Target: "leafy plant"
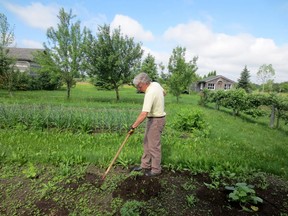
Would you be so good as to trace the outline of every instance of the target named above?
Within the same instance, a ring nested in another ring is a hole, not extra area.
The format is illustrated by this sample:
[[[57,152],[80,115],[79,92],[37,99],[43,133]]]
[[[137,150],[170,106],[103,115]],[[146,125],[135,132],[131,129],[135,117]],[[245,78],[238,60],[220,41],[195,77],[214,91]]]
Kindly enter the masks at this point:
[[[133,201],[128,201],[124,204],[120,210],[120,212],[121,216],[136,216],[141,215],[141,208],[143,207],[143,203],[135,200],[131,200]]]
[[[28,163],[28,168],[23,170],[23,175],[24,173],[27,178],[31,178],[32,179],[37,177],[38,176],[37,172],[37,168],[31,163]]]
[[[249,209],[245,208],[245,204],[249,204],[250,203],[255,204],[262,203],[263,201],[260,197],[256,196],[256,193],[254,189],[253,190],[254,186],[252,185],[248,185],[245,183],[236,183],[236,185],[234,186],[226,186],[225,189],[230,190],[233,192],[229,193],[229,197],[230,201],[232,201],[239,202],[242,207],[244,210],[248,210]],[[254,210],[258,209],[253,206],[252,205],[252,209]]]
[[[186,182],[182,185],[183,189],[187,190],[186,191],[190,190],[194,190],[196,187],[196,186],[192,180],[191,182],[189,181],[187,182]]]
[[[131,171],[133,172],[130,172],[129,176],[134,179],[137,179],[138,176],[143,176],[144,175],[143,172]]]
[[[195,206],[196,202],[197,202],[197,198],[193,195],[187,195],[186,198],[187,203],[189,207],[191,207]]]
[[[173,128],[180,131],[196,133],[200,135],[200,134],[204,134],[206,137],[210,132],[210,131],[208,123],[205,121],[203,112],[200,110],[188,110],[183,109],[180,114],[178,112],[176,120],[172,123]],[[199,133],[196,132],[201,132]]]

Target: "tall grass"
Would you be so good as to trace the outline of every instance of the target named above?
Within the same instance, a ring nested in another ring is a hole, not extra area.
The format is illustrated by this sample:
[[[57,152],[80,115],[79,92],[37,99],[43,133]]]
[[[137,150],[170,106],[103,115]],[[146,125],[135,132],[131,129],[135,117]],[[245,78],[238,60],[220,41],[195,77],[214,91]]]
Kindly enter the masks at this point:
[[[134,88],[127,86],[120,89],[120,101],[116,101],[116,97],[114,91],[98,91],[91,85],[78,83],[72,91],[71,100],[67,100],[63,91],[14,92],[14,98],[6,97],[5,92],[0,91],[1,102],[0,107],[0,150],[0,160],[3,164],[8,163],[14,163],[23,164],[28,162],[39,163],[48,163],[59,164],[64,163],[73,164],[92,163],[105,168],[114,156],[125,137],[127,129],[135,120],[142,107],[143,94],[137,94]],[[211,171],[216,167],[236,173],[261,171],[274,174],[288,178],[287,162],[288,148],[288,138],[287,133],[288,129],[284,127],[280,130],[271,129],[260,120],[234,117],[228,112],[198,106],[199,96],[195,94],[182,96],[178,104],[172,95],[168,94],[166,98],[167,123],[163,136],[162,142],[163,160],[163,166],[173,169],[189,169],[195,171]],[[203,117],[209,128],[210,133],[206,136],[201,135],[201,131],[197,133],[176,130],[173,126],[179,115],[184,110],[201,110]],[[129,139],[125,147],[118,158],[117,163],[126,166],[140,162],[142,151],[142,143],[144,128],[144,123]]]

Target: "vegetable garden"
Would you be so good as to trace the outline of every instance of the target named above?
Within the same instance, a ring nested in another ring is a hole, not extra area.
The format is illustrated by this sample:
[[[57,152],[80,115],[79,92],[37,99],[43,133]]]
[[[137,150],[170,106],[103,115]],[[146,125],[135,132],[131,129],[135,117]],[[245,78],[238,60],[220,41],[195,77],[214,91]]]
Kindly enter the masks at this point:
[[[240,200],[246,200],[235,207],[227,194],[225,207],[218,207],[228,214],[235,215],[235,211],[241,215],[269,213],[266,201],[270,197],[264,197],[264,191],[274,187],[275,196],[283,198],[270,206],[277,215],[287,215],[286,211],[288,207],[287,187],[288,173],[287,163],[288,147],[288,132],[285,96],[281,97],[281,108],[275,105],[275,127],[271,128],[271,112],[266,103],[255,107],[253,114],[258,110],[261,115],[251,115],[243,109],[235,109],[226,98],[226,103],[211,96],[204,100],[198,94],[182,95],[179,102],[168,93],[166,100],[167,124],[162,138],[163,165],[164,171],[162,176],[152,179],[145,179],[141,174],[128,172],[130,167],[140,162],[144,125],[138,128],[128,141],[116,162],[115,166],[102,185],[97,185],[97,177],[103,174],[142,107],[143,94],[137,94],[133,87],[125,86],[120,89],[121,100],[116,102],[114,92],[97,90],[89,83],[78,83],[73,90],[73,97],[67,101],[65,91],[39,91],[15,92],[12,98],[4,91],[0,91],[0,159],[1,163],[0,188],[0,213],[4,215],[163,215],[179,214],[186,215],[216,215],[220,213],[210,209],[211,205],[204,205],[201,199],[200,189],[207,191],[215,197],[226,186],[235,189],[237,185],[252,185],[256,188],[252,197],[260,203],[249,203],[249,194]],[[182,191],[178,196],[179,204],[171,196],[172,192],[177,200],[176,187],[180,187]],[[130,191],[130,196],[122,194],[121,188]],[[140,197],[146,195],[143,199],[136,199],[133,195]],[[180,211],[174,204],[182,206]],[[246,187],[252,192],[252,187]],[[257,198],[262,191],[262,197]]]

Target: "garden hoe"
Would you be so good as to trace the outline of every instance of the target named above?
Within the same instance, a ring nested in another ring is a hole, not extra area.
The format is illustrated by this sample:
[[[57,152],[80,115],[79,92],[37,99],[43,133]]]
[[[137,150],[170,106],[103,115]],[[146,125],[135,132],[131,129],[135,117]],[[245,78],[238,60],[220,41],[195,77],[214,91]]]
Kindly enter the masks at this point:
[[[102,181],[105,181],[103,180],[107,177],[106,176],[110,170],[116,160],[125,144],[127,141],[129,137],[132,133],[129,132],[131,131],[129,131],[125,139],[119,148],[116,154],[110,164],[106,171],[102,177]]]

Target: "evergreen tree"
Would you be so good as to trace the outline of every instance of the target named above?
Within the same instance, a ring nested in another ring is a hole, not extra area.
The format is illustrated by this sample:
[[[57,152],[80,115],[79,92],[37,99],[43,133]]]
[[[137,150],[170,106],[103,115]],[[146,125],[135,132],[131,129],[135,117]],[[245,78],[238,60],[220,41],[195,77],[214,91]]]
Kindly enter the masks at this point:
[[[147,54],[149,55],[143,60],[141,68],[141,71],[146,73],[148,74],[152,81],[157,81],[159,76],[158,77],[157,68],[157,64],[155,63],[155,59],[151,54]]]
[[[247,66],[246,65],[241,73],[239,80],[238,78],[238,83],[237,88],[241,88],[245,90],[248,94],[251,90],[250,74],[250,73],[248,69],[247,70]]]

